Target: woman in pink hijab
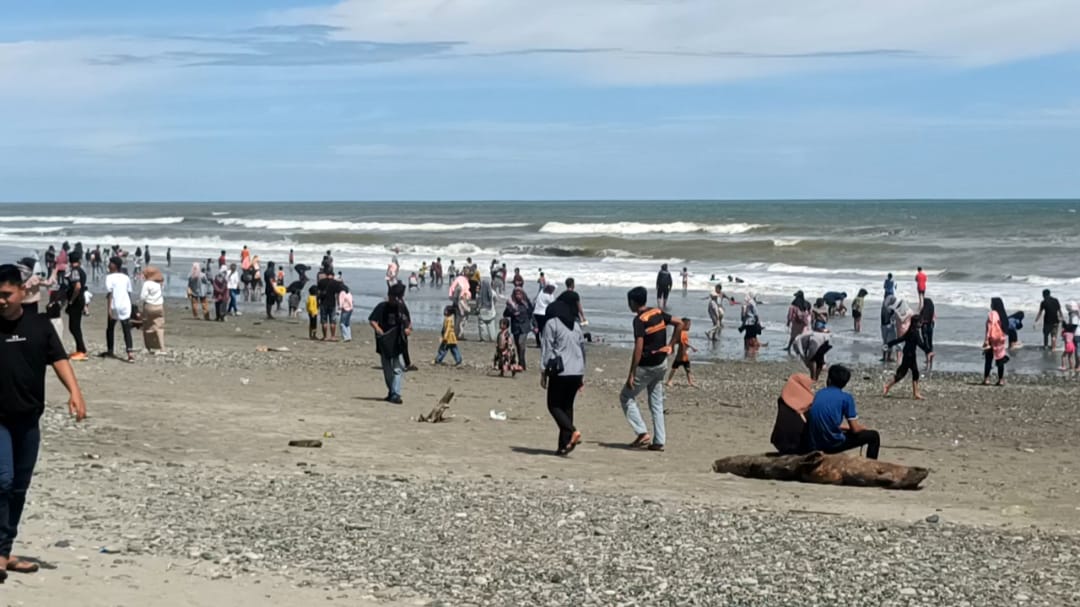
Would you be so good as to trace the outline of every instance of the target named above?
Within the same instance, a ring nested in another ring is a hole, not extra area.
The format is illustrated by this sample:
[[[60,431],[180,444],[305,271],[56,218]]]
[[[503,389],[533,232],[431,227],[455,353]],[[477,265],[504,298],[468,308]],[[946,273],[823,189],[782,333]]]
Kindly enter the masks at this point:
[[[983,347],[985,360],[983,385],[989,385],[991,368],[996,364],[997,370],[997,386],[1005,385],[1004,376],[1004,368],[1009,359],[1007,352],[1007,345],[1008,317],[1003,302],[999,297],[991,298],[991,303],[986,324],[986,329]]]

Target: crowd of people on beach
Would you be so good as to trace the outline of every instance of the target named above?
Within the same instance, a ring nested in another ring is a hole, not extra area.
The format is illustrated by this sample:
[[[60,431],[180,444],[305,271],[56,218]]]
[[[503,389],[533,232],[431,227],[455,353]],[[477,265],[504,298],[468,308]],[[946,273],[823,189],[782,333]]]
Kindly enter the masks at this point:
[[[106,350],[99,355],[135,363],[134,329],[141,330],[146,352],[165,353],[166,274],[155,264],[148,244],[129,252],[116,245],[91,249],[66,243],[0,267],[0,390],[0,582],[6,570],[32,570],[34,565],[10,556],[40,439],[36,423],[44,408],[44,371],[51,365],[70,394],[69,409],[79,420],[85,416],[85,405],[70,362],[88,359],[82,325],[97,291],[105,296]],[[406,300],[409,290],[447,288],[438,347],[431,360],[438,366],[449,354],[458,366],[465,362],[459,346],[472,319],[476,319],[478,340],[494,345],[489,370],[512,377],[530,371],[527,350],[534,341],[540,358],[533,366],[557,429],[556,454],[569,455],[583,438],[574,421],[574,402],[585,381],[589,323],[574,278],[565,278],[561,288],[538,269],[535,294],[530,297],[521,270],[493,260],[485,269],[468,257],[460,267],[451,259],[445,272],[441,258],[425,262],[406,275],[395,253],[386,269],[386,289],[366,318],[373,331],[389,403],[402,404],[405,373],[418,370],[408,344],[414,326]],[[878,458],[881,435],[859,423],[853,396],[844,390],[852,375],[847,367],[827,364],[835,322],[851,314],[854,332],[861,332],[870,292],[863,287],[848,307],[846,292],[831,291],[811,299],[798,290],[787,309],[785,350],[804,364],[809,374],[793,374],[781,391],[772,442],[780,453],[840,452],[863,447],[868,458]],[[193,318],[219,322],[242,314],[241,304],[264,302],[266,319],[275,320],[287,301],[287,319],[308,313],[308,339],[326,342],[352,341],[353,294],[328,249],[310,280],[311,266],[298,262],[290,249],[287,264],[264,263],[245,246],[231,262],[227,253],[192,264],[185,290]],[[663,452],[668,444],[665,425],[665,394],[682,368],[689,386],[696,386],[691,366],[693,319],[671,315],[669,305],[673,279],[666,263],[657,274],[654,306],[644,285],[626,293],[633,341],[631,360],[617,399],[633,435],[630,447]],[[892,273],[883,281],[880,314],[882,362],[898,364],[882,390],[885,394],[911,374],[913,398],[923,399],[919,385],[922,373],[933,369],[936,313],[926,273],[919,267],[913,276],[918,299],[910,305],[901,297]],[[765,329],[758,307],[763,302],[747,287],[741,302],[724,291],[723,281],[715,281],[704,312],[712,325],[703,334],[713,344],[723,338],[725,305],[739,306],[739,330],[748,359],[768,344],[759,341]],[[1080,371],[1080,306],[1073,300],[1064,306],[1046,289],[1035,322],[1041,323],[1044,348],[1054,352],[1058,336],[1063,339],[1062,371]],[[1009,316],[1001,298],[991,298],[983,336],[984,384],[996,367],[996,383],[1003,386],[1010,350],[1020,347],[1023,311]],[[75,348],[69,356],[62,342],[65,316]],[[124,341],[124,354],[116,355],[115,333],[118,326]],[[638,401],[644,394],[652,424],[647,426]],[[684,295],[688,291],[689,271],[683,266],[681,276]],[[165,267],[172,266],[172,250],[165,250]],[[728,276],[728,284],[746,285],[744,280]],[[813,389],[824,375],[825,388]]]

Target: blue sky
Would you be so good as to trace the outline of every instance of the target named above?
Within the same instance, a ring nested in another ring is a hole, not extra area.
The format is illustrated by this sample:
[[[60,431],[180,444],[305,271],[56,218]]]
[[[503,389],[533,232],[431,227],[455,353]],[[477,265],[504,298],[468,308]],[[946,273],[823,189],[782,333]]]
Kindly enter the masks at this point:
[[[1080,4],[1069,0],[909,0],[905,2],[698,0],[357,0],[336,1],[248,0],[151,3],[128,0],[39,0],[4,5],[0,19],[0,201],[662,198],[1078,197],[1080,189]]]

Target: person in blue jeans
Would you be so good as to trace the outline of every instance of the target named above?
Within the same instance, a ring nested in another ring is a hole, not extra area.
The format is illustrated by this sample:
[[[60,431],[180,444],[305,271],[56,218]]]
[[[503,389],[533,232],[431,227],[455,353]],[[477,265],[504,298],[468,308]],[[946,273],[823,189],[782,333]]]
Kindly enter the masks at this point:
[[[647,306],[648,293],[646,288],[638,286],[627,293],[629,307],[636,315],[633,322],[635,342],[631,364],[627,380],[620,393],[620,403],[627,420],[636,435],[631,447],[660,451],[664,450],[666,442],[664,415],[664,382],[666,371],[666,358],[678,340],[683,327],[683,321],[664,312],[659,308],[651,308]],[[649,407],[653,422],[654,434],[650,436],[635,399],[645,389],[648,393]],[[669,344],[667,338],[667,329],[670,326],[675,327]]]
[[[376,349],[380,359],[388,394],[385,400],[393,404],[402,404],[403,376],[408,366],[407,360],[408,350],[407,340],[412,331],[411,318],[409,311],[404,301],[406,286],[400,283],[390,286],[387,300],[378,304],[369,315],[368,320],[376,335]]]
[[[0,265],[0,584],[6,579],[8,571],[31,573],[38,570],[38,564],[14,558],[11,554],[40,447],[39,419],[44,410],[46,367],[51,366],[69,393],[69,409],[79,422],[86,417],[86,406],[73,370],[62,344],[46,315],[25,314],[22,305],[26,292],[20,270],[15,264]]]
[[[880,445],[880,437],[878,433],[865,427],[858,419],[854,397],[843,390],[850,380],[851,374],[847,368],[841,365],[835,365],[828,370],[827,387],[817,392],[809,410],[806,414],[808,447],[812,451],[820,451],[832,454],[866,446],[866,458],[878,460]],[[846,420],[848,427],[842,427]]]

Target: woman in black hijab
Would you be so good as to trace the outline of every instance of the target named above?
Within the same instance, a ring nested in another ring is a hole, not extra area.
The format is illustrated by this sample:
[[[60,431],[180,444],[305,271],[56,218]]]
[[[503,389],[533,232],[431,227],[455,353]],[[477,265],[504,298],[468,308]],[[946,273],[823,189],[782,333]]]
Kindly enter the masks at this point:
[[[585,368],[585,339],[577,319],[577,309],[563,300],[558,300],[547,307],[545,327],[541,337],[541,387],[547,389],[547,407],[559,429],[556,453],[563,456],[569,453],[581,442],[581,434],[574,426],[574,401],[583,384]]]

